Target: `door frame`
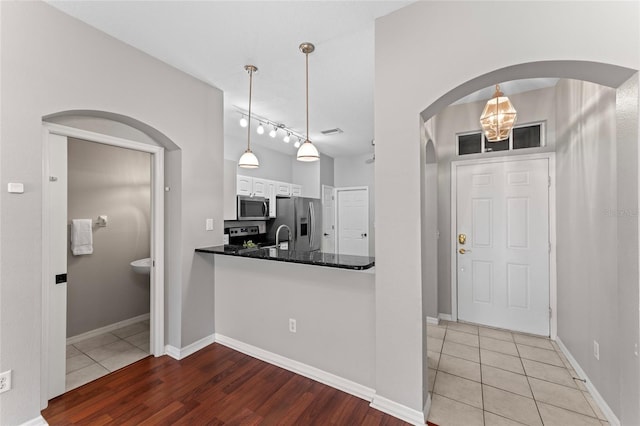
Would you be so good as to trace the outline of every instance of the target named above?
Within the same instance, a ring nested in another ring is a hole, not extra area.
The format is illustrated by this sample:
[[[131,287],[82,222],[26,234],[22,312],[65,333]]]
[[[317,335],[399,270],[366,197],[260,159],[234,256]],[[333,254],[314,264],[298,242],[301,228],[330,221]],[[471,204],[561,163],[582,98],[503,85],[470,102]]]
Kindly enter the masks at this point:
[[[549,265],[549,302],[551,311],[549,320],[550,338],[555,340],[557,336],[557,295],[556,254],[556,183],[555,152],[545,152],[532,154],[514,155],[451,161],[451,204],[450,227],[450,242],[457,231],[457,175],[458,167],[464,166],[515,161],[524,161],[540,159],[547,159],[549,163],[549,175],[550,179],[549,188]],[[457,266],[456,245],[452,244],[450,249],[451,265],[450,289],[451,293],[451,321],[457,321],[458,317],[457,304],[458,300],[457,289]]]
[[[51,278],[50,263],[50,241],[51,235],[50,224],[48,219],[52,210],[52,204],[49,191],[49,135],[53,134],[66,137],[71,137],[101,144],[135,150],[151,154],[152,169],[151,184],[151,230],[150,253],[153,260],[150,279],[150,352],[157,357],[165,354],[164,341],[164,240],[164,147],[157,146],[52,123],[43,122],[42,148],[43,160],[42,191],[42,320],[41,385],[41,406],[46,407],[48,403],[48,382],[49,368],[47,356],[47,350],[49,342],[49,333],[47,320],[49,311],[50,295],[49,291]]]
[[[339,235],[340,231],[339,218],[339,192],[346,191],[361,190],[365,190],[367,195],[367,252],[371,255],[369,247],[370,247],[369,240],[371,232],[370,225],[370,214],[371,214],[369,206],[370,199],[369,198],[369,186],[354,186],[350,187],[334,187],[334,201],[335,219],[334,223],[335,227],[335,253],[338,254],[339,252]]]
[[[334,241],[333,246],[333,254],[337,253],[337,240],[336,236],[337,228],[336,230],[337,220],[337,207],[336,192],[336,188],[330,185],[326,185],[322,184],[321,187],[321,203],[323,207],[324,207],[324,194],[325,188],[331,188],[333,200],[333,207],[332,211],[333,221],[333,237]],[[323,239],[323,245],[324,243],[324,237]],[[323,209],[324,214],[324,208]],[[324,234],[324,229],[323,232]]]

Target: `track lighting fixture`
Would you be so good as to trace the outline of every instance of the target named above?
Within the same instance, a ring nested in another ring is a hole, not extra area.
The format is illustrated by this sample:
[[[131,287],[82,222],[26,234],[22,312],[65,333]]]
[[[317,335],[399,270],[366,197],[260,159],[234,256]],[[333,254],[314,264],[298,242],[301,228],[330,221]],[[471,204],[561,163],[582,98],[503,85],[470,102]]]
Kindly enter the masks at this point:
[[[286,134],[283,139],[283,140],[285,143],[289,143],[290,142],[290,138],[291,134],[288,130]]]
[[[269,133],[269,135],[271,138],[275,138],[277,134],[277,127],[274,125],[272,129]]]
[[[301,145],[301,138],[297,138],[297,140],[294,144],[295,149],[296,148],[299,148]]]
[[[256,129],[257,134],[261,135],[264,134],[265,130],[264,131],[264,127],[261,122]]]
[[[242,116],[239,122],[241,127],[244,128],[248,126],[248,121],[246,117],[244,116]]]

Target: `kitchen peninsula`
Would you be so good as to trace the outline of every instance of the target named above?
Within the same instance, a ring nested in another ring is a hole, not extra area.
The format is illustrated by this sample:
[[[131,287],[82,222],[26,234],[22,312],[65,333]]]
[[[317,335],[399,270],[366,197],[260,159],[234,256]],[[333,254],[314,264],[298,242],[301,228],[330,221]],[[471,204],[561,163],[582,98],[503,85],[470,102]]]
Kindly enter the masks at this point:
[[[212,247],[202,248],[196,249],[196,252],[217,254],[275,261],[296,263],[319,266],[357,270],[368,270],[374,266],[374,258],[367,256],[361,256],[327,253],[316,251],[307,251],[285,250],[274,247],[269,247],[246,249],[239,249],[227,246],[214,246]]]
[[[214,310],[216,342],[368,400],[373,399],[375,384],[375,291],[374,258],[365,256],[352,256],[269,248],[239,249],[228,245],[196,249],[197,255],[213,260],[215,272],[213,283],[215,290]]]

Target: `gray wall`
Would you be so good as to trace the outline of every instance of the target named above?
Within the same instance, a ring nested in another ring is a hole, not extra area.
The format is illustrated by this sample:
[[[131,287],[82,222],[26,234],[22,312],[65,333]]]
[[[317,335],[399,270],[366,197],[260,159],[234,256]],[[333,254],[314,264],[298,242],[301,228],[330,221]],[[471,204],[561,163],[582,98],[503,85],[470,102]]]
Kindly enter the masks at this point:
[[[558,335],[588,375],[613,410],[619,412],[618,380],[608,380],[618,375],[618,336],[612,331],[618,328],[618,309],[611,309],[617,305],[617,257],[617,189],[619,182],[616,174],[617,162],[617,150],[615,120],[615,89],[576,80],[562,80],[557,87],[557,209]],[[600,361],[593,357],[593,340],[600,343]]]
[[[376,224],[376,394],[417,410],[422,410],[427,397],[423,390],[422,360],[426,353],[417,323],[421,320],[421,249],[419,228],[421,220],[420,197],[421,188],[419,115],[424,112],[426,120],[460,97],[500,81],[533,77],[570,77],[574,75],[617,86],[640,67],[640,56],[638,16],[639,6],[637,2],[514,2],[462,2],[415,2],[376,21],[375,60]],[[403,205],[403,222],[396,221],[398,205]],[[405,354],[404,363],[397,365],[396,353]],[[500,15],[500,25],[486,25]],[[482,48],[500,44],[500,50]],[[461,27],[464,31],[450,31]]]
[[[362,155],[338,157],[334,158],[334,184],[335,188],[344,187],[365,186],[369,188],[369,252],[371,256],[375,256],[375,241],[376,237],[375,222],[375,182],[374,178],[375,162],[368,165],[365,161],[372,158],[372,154],[362,154]]]
[[[637,72],[633,77],[618,88],[616,94],[616,101],[617,185],[618,211],[623,214],[618,214],[617,252],[618,256],[618,303],[610,308],[618,312],[618,347],[610,350],[619,353],[619,378],[620,410],[617,414],[622,424],[640,424],[640,363],[638,357],[640,341],[640,311],[637,307],[640,303],[639,250],[638,244],[639,180],[638,148],[640,131],[640,76]],[[612,381],[612,377],[607,377],[603,374],[602,381],[608,384]]]
[[[528,123],[542,121],[546,121],[546,144],[545,148],[456,156],[457,139],[455,134],[480,130],[479,118],[485,105],[486,101],[455,105],[446,108],[432,119],[435,129],[435,140],[437,144],[438,168],[438,217],[440,237],[438,241],[438,305],[439,313],[451,314],[451,242],[456,238],[451,233],[451,161],[466,160],[499,156],[520,155],[524,153],[551,151],[555,149],[556,132],[555,127],[555,88],[551,87],[517,94],[507,94],[518,111],[518,123]]]
[[[339,269],[225,256],[217,256],[215,260],[216,302],[216,333],[223,335],[331,373],[374,389],[374,338],[375,334],[374,307],[374,275],[365,271],[352,271]],[[290,333],[288,329],[289,317],[297,320],[297,334]]]
[[[237,174],[248,176],[285,182],[292,182],[297,183],[292,180],[292,161],[295,161],[295,156],[287,155],[278,151],[259,147],[253,147],[252,150],[257,157],[260,163],[260,167],[256,169],[249,169],[237,168]],[[243,143],[237,143],[225,142],[225,151],[224,155],[226,159],[235,161],[237,163],[246,148],[246,141]]]
[[[173,189],[166,194],[166,307],[167,343],[177,347],[185,346],[214,332],[213,304],[213,264],[194,260],[195,247],[220,244],[222,240],[222,173],[223,167],[222,92],[88,26],[40,2],[0,2],[0,104],[10,107],[0,109],[0,177],[2,182],[24,182],[26,193],[18,195],[1,192],[0,246],[0,371],[13,370],[13,390],[0,395],[0,424],[19,424],[39,416],[41,407],[42,265],[42,119],[46,116],[68,110],[101,111],[119,121],[125,119],[157,140],[164,138],[162,143],[167,149],[165,184]],[[205,232],[205,218],[214,218],[214,232]]]
[[[69,138],[68,149],[68,219],[89,218],[95,222],[99,215],[108,215],[108,227],[94,227],[93,238],[94,253],[90,255],[75,256],[68,251],[67,333],[69,337],[148,313],[150,306],[150,293],[149,276],[138,274],[131,269],[129,262],[150,256],[150,210],[151,156],[147,153]]]

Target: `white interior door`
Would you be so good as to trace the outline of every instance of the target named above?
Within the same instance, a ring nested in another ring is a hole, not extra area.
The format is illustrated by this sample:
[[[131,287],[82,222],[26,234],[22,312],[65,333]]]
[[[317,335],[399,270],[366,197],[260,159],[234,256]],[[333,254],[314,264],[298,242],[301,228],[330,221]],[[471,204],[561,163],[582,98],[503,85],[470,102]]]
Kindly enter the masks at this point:
[[[457,166],[456,189],[456,229],[455,242],[457,261],[458,318],[465,321],[548,336],[549,328],[549,159],[544,158],[529,160],[514,160],[485,164]]]
[[[325,185],[322,185],[322,207],[323,211],[322,220],[323,233],[322,244],[322,251],[326,253],[335,253],[335,206],[334,187]]]
[[[51,209],[49,217],[49,275],[46,280],[46,287],[44,291],[48,291],[48,340],[46,346],[48,366],[48,385],[47,396],[49,400],[65,392],[66,362],[67,279],[66,279],[67,267],[67,137],[54,134],[50,134],[48,143],[49,157],[48,185]]]
[[[337,223],[338,227],[337,238],[338,242],[337,253],[342,254],[369,256],[369,211],[368,188],[336,188],[337,198]]]

